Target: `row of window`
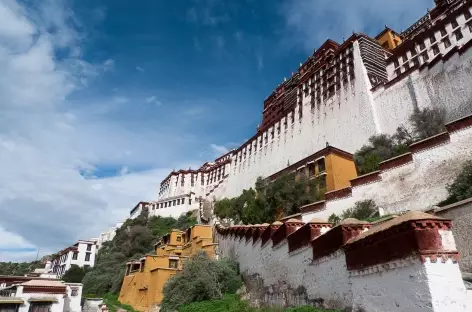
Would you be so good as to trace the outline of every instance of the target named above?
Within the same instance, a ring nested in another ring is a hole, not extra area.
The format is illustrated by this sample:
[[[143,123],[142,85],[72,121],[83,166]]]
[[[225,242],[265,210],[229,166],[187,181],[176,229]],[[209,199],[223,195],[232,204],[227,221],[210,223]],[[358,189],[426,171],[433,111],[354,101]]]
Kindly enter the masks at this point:
[[[412,62],[414,66],[418,66],[420,62],[424,63],[429,60],[430,56],[434,57],[440,53],[440,45],[442,45],[444,50],[446,50],[452,46],[450,38],[454,38],[456,42],[461,40],[464,36],[457,20],[454,20],[443,28],[434,33],[428,38],[421,41],[412,49],[408,51],[403,55],[393,61],[395,70],[397,77],[402,71],[402,67],[406,72],[410,67],[410,62]],[[472,14],[468,11],[463,15],[467,21],[467,27],[469,32],[472,33]],[[451,35],[449,35],[446,28],[450,25],[451,31]],[[437,36],[439,34],[439,42]],[[426,47],[428,43],[429,48]]]
[[[161,203],[158,203],[152,206],[152,210],[163,208],[167,208],[173,206],[185,205],[185,198],[180,198],[182,199],[176,199],[169,201]],[[188,200],[188,204],[190,205],[192,204],[192,200],[190,197]]]
[[[214,170],[207,174],[206,184],[208,185],[212,183],[214,183],[223,179],[225,175],[226,166],[222,166],[217,169]],[[185,182],[185,174],[181,174],[183,175],[178,175],[176,180],[175,182],[175,186],[176,188],[180,179],[180,186],[184,188]],[[194,187],[197,180],[198,175],[196,174],[191,174],[190,177],[190,181],[191,187]],[[160,196],[169,186],[168,183],[164,183],[166,184],[161,185],[160,192],[159,191]],[[200,174],[201,180],[201,186],[205,186],[205,177],[203,173]]]

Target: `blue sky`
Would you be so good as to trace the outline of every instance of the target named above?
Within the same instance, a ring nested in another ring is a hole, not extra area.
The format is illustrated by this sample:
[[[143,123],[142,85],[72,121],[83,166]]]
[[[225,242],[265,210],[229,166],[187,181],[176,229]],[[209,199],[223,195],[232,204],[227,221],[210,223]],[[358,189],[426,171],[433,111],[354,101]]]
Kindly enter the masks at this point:
[[[387,24],[400,32],[432,6],[433,0],[406,1],[368,0],[273,0],[186,0],[176,1],[140,0],[134,1],[76,0],[2,0],[0,4],[0,70],[3,74],[0,80],[0,182],[0,260],[26,260],[34,258],[39,247],[41,254],[51,253],[72,244],[77,238],[85,239],[95,236],[126,216],[137,201],[155,199],[160,180],[174,168],[196,167],[238,145],[253,135],[260,120],[263,101],[283,78],[288,76],[327,38],[338,40],[349,37],[353,30],[374,35]]]

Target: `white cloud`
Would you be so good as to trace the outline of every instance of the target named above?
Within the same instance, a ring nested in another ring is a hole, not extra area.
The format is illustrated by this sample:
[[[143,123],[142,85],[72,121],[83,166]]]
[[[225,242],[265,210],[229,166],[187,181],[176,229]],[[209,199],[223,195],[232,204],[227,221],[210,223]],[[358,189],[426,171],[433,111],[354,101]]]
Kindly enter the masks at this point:
[[[136,69],[137,70],[141,72],[145,72],[145,69],[139,66],[137,66]]]
[[[112,120],[108,115],[117,102],[126,102],[127,98],[118,96],[104,100],[98,96],[82,103],[68,102],[72,93],[78,93],[95,79],[99,79],[104,72],[104,67],[114,65],[111,59],[95,65],[82,59],[80,49],[82,35],[70,27],[78,23],[60,0],[41,1],[33,8],[25,9],[13,0],[0,1],[0,73],[0,183],[0,247],[21,249],[17,252],[0,252],[0,261],[11,260],[29,260],[35,257],[34,253],[20,250],[23,248],[40,248],[42,254],[53,252],[72,244],[77,239],[95,236],[127,215],[137,201],[155,199],[156,189],[161,179],[167,175],[171,168],[160,168],[133,174],[133,167],[154,163],[157,159],[170,160],[175,153],[173,146],[185,145],[192,140],[182,135],[173,137],[155,128],[138,129],[125,126],[119,121]],[[100,169],[98,164],[108,164],[120,166],[122,175],[110,178],[94,179]],[[64,46],[71,47],[65,56],[59,59],[54,54],[58,47],[64,53]],[[85,179],[79,171],[88,173]],[[149,144],[152,140],[160,144]],[[162,151],[161,146],[168,147]]]
[[[420,0],[416,1],[404,0],[391,1],[387,0],[360,0],[356,1],[342,0],[325,1],[321,0],[286,0],[281,7],[281,12],[285,19],[287,27],[287,39],[294,44],[301,44],[306,50],[311,51],[328,38],[341,41],[343,36],[347,38],[354,32],[363,32],[373,26],[377,33],[381,31],[385,24],[400,31],[415,22],[418,18],[426,13],[426,8],[434,3],[430,0]]]
[[[130,100],[126,97],[122,96],[114,96],[113,99],[114,102],[118,104],[123,104],[128,102]]]
[[[146,103],[153,104],[158,105],[156,106],[161,106],[162,104],[162,102],[158,100],[156,96],[153,95],[153,96],[148,97],[145,99]]]
[[[214,144],[211,144],[210,146],[216,158],[217,157],[218,157],[229,152],[229,148],[226,147],[226,146]]]
[[[146,97],[146,102],[149,103],[154,102],[156,100],[156,96],[151,96],[147,98]]]

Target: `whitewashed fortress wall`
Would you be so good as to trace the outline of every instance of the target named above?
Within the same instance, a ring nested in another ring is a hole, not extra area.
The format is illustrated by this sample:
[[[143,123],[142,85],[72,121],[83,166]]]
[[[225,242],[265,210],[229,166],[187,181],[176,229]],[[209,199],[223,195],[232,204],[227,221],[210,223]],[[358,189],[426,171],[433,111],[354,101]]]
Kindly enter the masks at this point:
[[[356,178],[351,181],[351,187],[330,192],[325,194],[325,200],[301,207],[304,222],[316,218],[328,219],[331,214],[340,214],[345,210],[354,206],[357,201],[372,199],[379,206],[381,214],[397,214],[407,210],[427,210],[447,198],[447,187],[455,178],[466,161],[472,160],[472,114],[446,125],[447,131],[443,133],[411,145],[408,153],[385,161],[380,164],[380,170]]]
[[[302,305],[309,305],[334,309],[351,309],[355,311],[374,311],[391,312],[395,311],[466,312],[470,307],[457,261],[459,257],[451,230],[451,221],[418,212],[409,212],[403,216],[373,228],[365,222],[349,219],[334,227],[325,221],[317,219],[305,223],[295,219],[271,224],[239,226],[224,228],[217,225],[215,234],[219,247],[220,255],[231,258],[238,262],[251,303],[258,301],[268,305],[284,307]]]

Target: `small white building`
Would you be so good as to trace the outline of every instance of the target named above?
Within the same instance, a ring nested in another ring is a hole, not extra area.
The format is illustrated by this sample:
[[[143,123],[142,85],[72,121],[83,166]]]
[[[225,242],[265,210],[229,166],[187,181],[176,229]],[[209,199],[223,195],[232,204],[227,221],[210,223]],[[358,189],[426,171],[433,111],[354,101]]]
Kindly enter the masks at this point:
[[[114,236],[115,237],[117,229],[118,229],[122,226],[124,222],[118,222],[115,227],[113,227],[104,232],[100,233],[100,234],[97,240],[97,250],[100,249],[103,244],[104,243],[113,240]]]
[[[57,280],[46,279],[30,277],[0,276],[0,311],[17,312],[81,312],[82,283],[67,283]]]
[[[61,251],[53,258],[50,270],[50,272],[44,272],[49,273],[51,272],[56,274],[58,278],[61,278],[64,273],[71,268],[72,265],[77,265],[80,267],[92,267],[94,266],[97,249],[97,240],[79,240],[77,243]]]

